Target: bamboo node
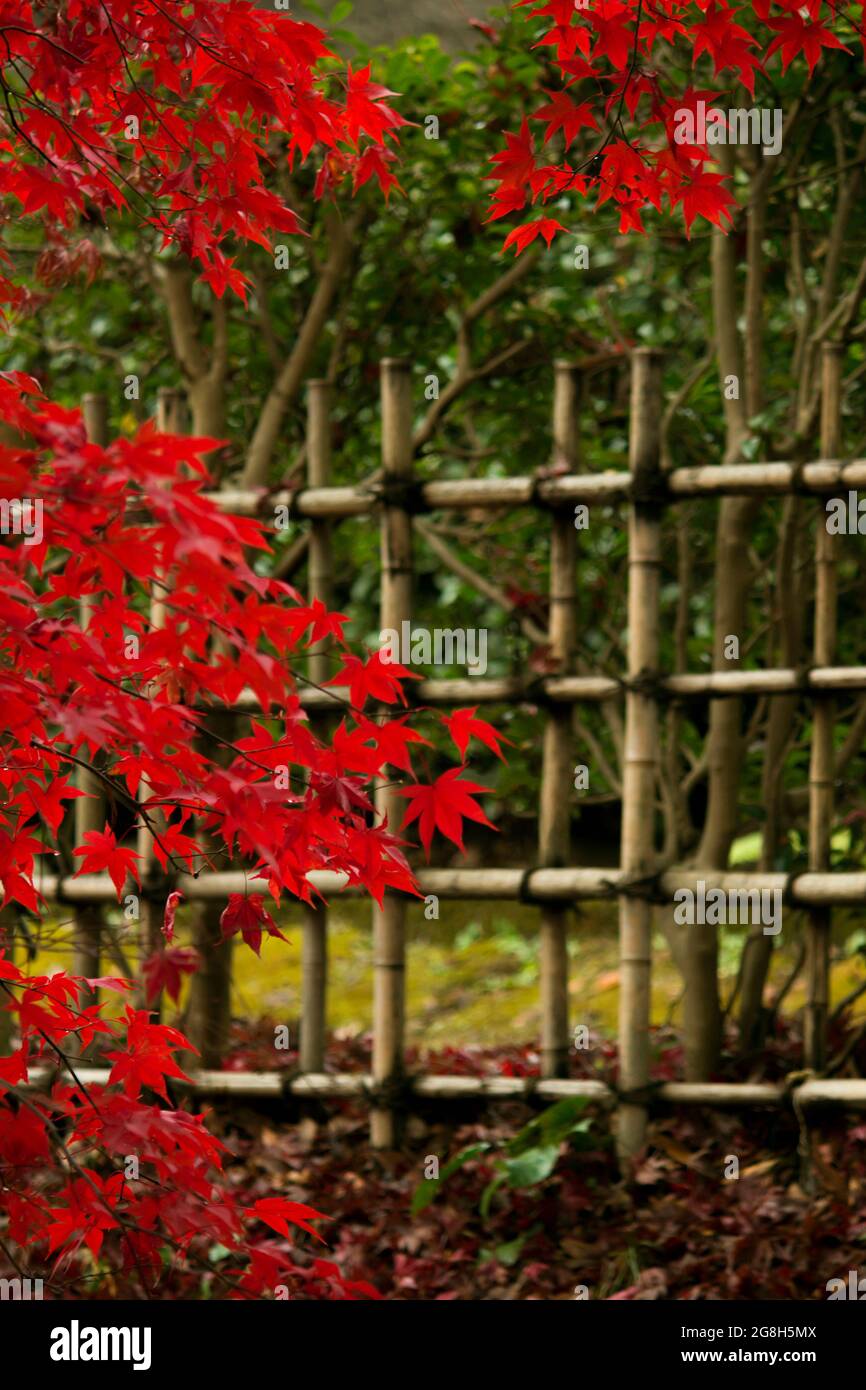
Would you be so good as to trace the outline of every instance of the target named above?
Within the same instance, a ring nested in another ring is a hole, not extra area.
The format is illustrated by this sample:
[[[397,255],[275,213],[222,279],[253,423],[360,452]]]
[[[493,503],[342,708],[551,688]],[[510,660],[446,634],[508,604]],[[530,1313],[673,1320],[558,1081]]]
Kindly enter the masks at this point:
[[[657,1080],[648,1082],[641,1086],[628,1089],[623,1089],[613,1084],[612,1088],[615,1092],[620,1104],[629,1104],[648,1108],[657,1097],[661,1088],[665,1083]]]
[[[660,905],[670,904],[670,895],[662,889],[663,870],[658,870],[650,874],[636,875],[616,881],[602,878],[602,885],[610,890],[609,895],[629,897]]]
[[[557,706],[561,708],[561,702],[554,700],[548,692],[547,687],[548,674],[539,673],[522,680],[520,698],[530,704],[536,705],[541,708],[548,709]]]
[[[668,478],[658,469],[644,468],[634,473],[626,495],[633,505],[644,512],[661,513],[671,499]]]
[[[641,695],[658,703],[669,702],[677,697],[667,688],[666,679],[660,672],[648,668],[644,668],[632,677],[626,678],[614,675],[612,678],[624,693]]]
[[[392,1111],[408,1108],[414,1088],[414,1079],[409,1073],[396,1073],[379,1081],[364,1085],[363,1093],[373,1109]]]
[[[363,489],[364,494],[373,498],[375,502],[387,507],[395,507],[411,515],[423,514],[431,510],[424,493],[425,483],[420,480],[392,474],[387,474],[378,482]]]

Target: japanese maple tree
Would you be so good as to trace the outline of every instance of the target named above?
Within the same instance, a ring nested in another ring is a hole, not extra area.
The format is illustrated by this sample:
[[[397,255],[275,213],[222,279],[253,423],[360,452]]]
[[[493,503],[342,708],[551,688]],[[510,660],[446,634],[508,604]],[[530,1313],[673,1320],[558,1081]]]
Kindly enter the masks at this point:
[[[572,197],[596,211],[611,206],[619,232],[644,232],[643,216],[648,209],[682,216],[687,235],[698,219],[728,231],[737,207],[731,180],[716,164],[722,126],[715,123],[711,139],[697,118],[694,139],[683,139],[683,114],[729,107],[777,105],[775,80],[795,63],[804,65],[810,76],[827,50],[855,50],[863,41],[863,27],[851,9],[820,0],[754,0],[742,6],[716,0],[516,0],[534,26],[532,46],[547,58],[556,84],[535,109],[527,111],[518,132],[507,134],[505,148],[492,156],[494,185],[489,221],[520,213],[525,219],[509,233],[504,244],[518,252],[540,237],[549,245],[558,232],[569,230],[550,211],[526,218],[527,212],[551,206],[560,216]]]

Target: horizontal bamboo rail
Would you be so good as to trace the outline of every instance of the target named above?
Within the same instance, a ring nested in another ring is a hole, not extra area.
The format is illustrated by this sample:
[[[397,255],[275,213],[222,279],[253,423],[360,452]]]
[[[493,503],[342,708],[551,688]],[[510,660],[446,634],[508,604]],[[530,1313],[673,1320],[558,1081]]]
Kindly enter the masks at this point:
[[[522,506],[562,507],[575,503],[605,503],[629,499],[634,482],[630,471],[609,471],[591,474],[562,475],[554,478],[514,477],[448,480],[420,483],[415,493],[416,506],[429,510],[511,509]],[[819,497],[832,495],[836,490],[866,488],[866,460],[817,460],[801,466],[786,461],[673,469],[665,477],[662,485],[670,501],[706,497],[765,495],[780,496],[796,492]],[[336,520],[367,515],[377,509],[383,494],[378,486],[345,486],[297,490],[224,490],[206,494],[224,510],[241,515],[257,515],[278,506],[286,506],[298,517]]]
[[[715,1107],[782,1107],[790,1103],[798,1110],[829,1106],[858,1110],[866,1109],[866,1079],[815,1079],[792,1086],[770,1083],[662,1083],[652,1088],[652,1098],[660,1104]],[[309,1073],[301,1076],[274,1072],[228,1072],[200,1070],[186,1082],[172,1081],[171,1085],[200,1097],[278,1101],[288,1097],[332,1099],[375,1099],[375,1082],[369,1073]],[[610,1110],[617,1105],[617,1092],[603,1082],[583,1079],[420,1074],[406,1077],[406,1090],[418,1099],[442,1100],[533,1099],[552,1101],[579,1096]],[[106,1068],[76,1067],[76,1075],[84,1087],[105,1084],[110,1073]],[[57,1068],[31,1068],[28,1088],[46,1088],[58,1074]]]
[[[641,883],[617,868],[502,868],[485,869],[467,868],[422,868],[415,874],[422,894],[449,899],[484,900],[524,900],[537,903],[601,900],[622,896],[672,900],[675,891],[704,882],[707,891],[718,888],[725,892],[767,889],[781,892],[791,907],[866,905],[866,872],[803,873],[790,876],[780,873],[722,871],[697,867],[670,869]],[[230,893],[268,893],[265,879],[253,879],[241,870],[190,875],[181,873],[171,881],[190,902],[220,900]],[[116,901],[116,892],[109,876],[98,874],[62,879],[46,873],[33,879],[43,896],[73,903]],[[347,885],[346,876],[330,871],[313,871],[306,876],[311,885],[324,895],[361,892]]]
[[[602,676],[553,676],[539,679],[470,677],[407,682],[407,693],[415,704],[438,706],[505,703],[601,703],[628,691],[629,682]],[[685,700],[737,698],[747,695],[845,692],[866,690],[866,666],[808,668],[801,671],[790,669],[735,670],[661,676],[652,687],[657,696]],[[299,690],[300,703],[307,709],[335,709],[350,702],[348,687],[336,686],[325,688],[306,687]],[[243,690],[234,708],[238,710],[258,710],[261,706],[252,691]]]

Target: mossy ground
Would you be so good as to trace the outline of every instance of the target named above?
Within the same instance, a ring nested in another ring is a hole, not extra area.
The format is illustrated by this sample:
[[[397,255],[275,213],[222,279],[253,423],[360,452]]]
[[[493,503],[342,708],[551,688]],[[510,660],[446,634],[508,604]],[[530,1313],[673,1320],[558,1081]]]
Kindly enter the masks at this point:
[[[422,1047],[511,1044],[532,1041],[540,1033],[537,952],[537,914],[530,906],[495,903],[443,903],[440,921],[425,921],[423,904],[412,904],[408,913],[407,1042]],[[570,920],[569,932],[571,1020],[615,1038],[619,995],[615,904],[589,904]],[[233,1015],[239,1018],[275,1017],[290,1023],[297,1020],[300,1000],[302,912],[295,906],[274,914],[288,941],[264,939],[261,960],[242,944],[234,952]],[[372,1023],[371,916],[369,905],[349,900],[333,903],[329,916],[329,1027],[347,1036],[368,1032]],[[857,949],[866,936],[855,915],[836,914],[831,998],[838,1001],[864,978],[864,960]],[[652,1014],[654,1024],[680,1022],[682,983],[660,929],[654,939]],[[786,914],[784,934],[774,951],[770,982],[770,996],[785,982],[797,957],[804,919],[801,913]],[[56,923],[48,927],[32,969],[42,971],[70,965],[71,925]],[[720,968],[725,998],[733,987],[745,930],[734,928],[721,931]],[[795,1014],[804,1003],[805,981],[802,972],[783,1003],[784,1014]],[[866,1015],[866,995],[853,1006],[855,1015]],[[186,938],[183,910],[178,913],[179,941]],[[117,973],[110,963],[103,964],[103,973]],[[165,1017],[173,1022],[171,1005]]]

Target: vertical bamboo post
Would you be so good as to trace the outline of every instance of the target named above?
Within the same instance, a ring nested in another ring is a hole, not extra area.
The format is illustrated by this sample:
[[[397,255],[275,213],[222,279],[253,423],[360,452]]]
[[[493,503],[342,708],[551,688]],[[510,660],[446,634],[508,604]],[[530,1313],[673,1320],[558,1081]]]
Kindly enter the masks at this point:
[[[222,907],[221,903],[204,901],[194,904],[191,926],[192,943],[200,955],[199,967],[191,978],[185,1014],[186,1032],[200,1055],[184,1054],[184,1065],[189,1069],[194,1067],[219,1068],[222,1064],[230,1032],[231,972],[233,941],[223,942],[219,923]],[[184,393],[175,388],[160,388],[157,397],[157,427],[162,433],[183,434],[187,428],[187,411]],[[164,905],[151,896],[144,904],[141,943],[149,955],[160,948]],[[216,711],[208,715],[203,726],[227,740],[232,737],[232,716]],[[151,605],[151,627],[164,626],[166,611],[166,589],[157,585]],[[153,873],[155,868],[151,837],[145,828],[139,852],[147,855],[140,865],[143,879],[147,870]],[[229,750],[208,744],[208,751],[214,761],[225,764],[232,756]],[[220,848],[218,843],[199,831],[199,841],[205,851]],[[220,644],[220,635],[216,634],[210,643],[212,650]],[[163,575],[163,582],[170,585],[170,575]]]
[[[373,1043],[373,1080],[381,1088],[398,1082],[402,1071],[405,1022],[405,905],[401,898],[386,892],[382,908],[373,908],[374,1000]],[[386,498],[381,517],[381,627],[401,631],[402,622],[411,620],[413,540],[411,514],[393,495]],[[392,357],[381,362],[382,459],[385,487],[411,479],[413,463],[411,377],[409,361]],[[396,1112],[381,1101],[371,1109],[371,1142],[374,1148],[393,1147],[397,1133]],[[394,828],[400,821],[401,801],[391,788],[379,786],[376,796],[377,811]]]
[[[835,755],[834,750],[835,702],[832,697],[817,696],[814,705],[809,781],[809,870],[824,873],[830,868],[830,850],[834,802]],[[810,910],[806,932],[807,962],[807,999],[804,1024],[804,1060],[806,1067],[821,1070],[826,1063],[826,1028],[829,1000],[829,964],[832,909],[823,907]],[[815,665],[832,666],[835,659],[837,627],[837,600],[836,537],[828,532],[823,506],[818,517],[815,547],[815,603],[813,645]],[[822,353],[820,449],[822,459],[837,459],[841,453],[841,379],[843,348],[839,343],[824,343]]]
[[[628,642],[628,678],[657,671],[659,652],[659,604],[661,545],[660,512],[651,502],[653,479],[658,475],[661,404],[660,356],[653,349],[639,348],[632,355],[629,460],[633,491],[629,525]],[[620,993],[619,1016],[620,1086],[626,1097],[619,1110],[617,1140],[620,1162],[626,1164],[643,1146],[647,1119],[646,1101],[641,1093],[649,1083],[650,978],[651,962],[652,906],[648,900],[625,894],[620,898]],[[654,829],[658,750],[658,708],[653,694],[633,689],[626,694],[624,756],[622,774],[622,821],[621,868],[628,877],[651,873],[654,866]]]
[[[143,821],[138,830],[137,845],[142,890],[139,935],[139,966],[159,949],[164,907],[153,897],[153,882],[158,873],[158,862],[155,855],[153,833]],[[181,433],[183,425],[183,397],[179,390],[172,388],[159,388],[157,396],[156,427],[162,433]],[[164,591],[158,582],[151,592],[150,624],[151,630],[158,630],[165,625],[166,607]],[[139,801],[146,800],[150,790],[149,784],[143,779],[139,790]],[[157,1000],[152,1009],[157,1013],[159,1006]]]
[[[302,953],[300,1067],[303,1072],[321,1072],[324,1067],[326,1023],[327,954],[327,909],[308,906],[304,910]],[[309,487],[325,487],[330,483],[331,463],[331,386],[327,380],[318,379],[308,382],[307,413],[307,474]],[[308,565],[308,589],[310,601],[316,597],[329,607],[332,602],[333,587],[332,578],[331,527],[327,520],[315,520],[311,524]],[[329,666],[326,647],[313,648],[310,658],[309,679],[320,685],[328,678]]]
[[[539,864],[548,867],[561,867],[569,863],[572,778],[572,707],[563,705],[550,708],[544,727],[539,815]],[[543,907],[540,914],[541,1057],[542,1077],[555,1077],[567,1075],[569,1048],[567,929],[568,908]],[[576,533],[572,513],[560,512],[553,516],[551,533],[549,649],[557,664],[557,675],[570,672],[576,641]],[[553,413],[553,464],[565,463],[570,473],[576,471],[578,451],[578,414],[581,380],[579,369],[566,361],[556,362]]]
[[[75,934],[73,952],[73,974],[95,979],[100,973],[100,954],[102,919],[102,909],[100,904],[77,904],[75,911]],[[103,830],[105,822],[105,803],[99,779],[87,769],[77,768],[74,785],[87,796],[75,799],[74,828],[76,846],[83,845],[86,832]],[[108,416],[106,399],[102,394],[88,393],[82,399],[82,410],[88,442],[105,446],[108,441]],[[93,606],[90,595],[80,597],[79,618],[82,629],[87,630]],[[98,1002],[98,992],[88,990],[82,993],[79,1002],[82,1008]]]

